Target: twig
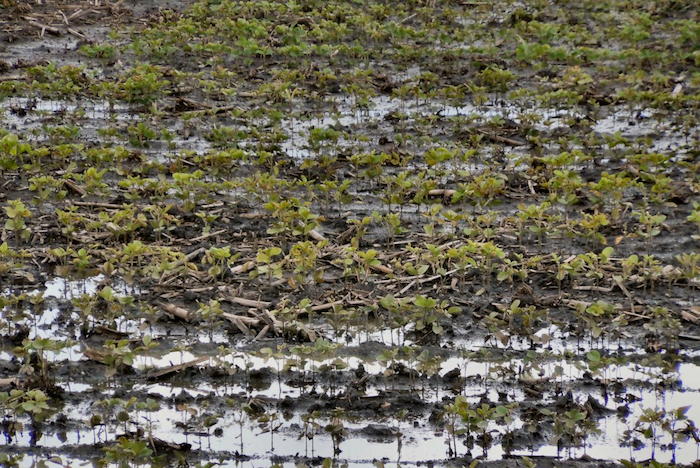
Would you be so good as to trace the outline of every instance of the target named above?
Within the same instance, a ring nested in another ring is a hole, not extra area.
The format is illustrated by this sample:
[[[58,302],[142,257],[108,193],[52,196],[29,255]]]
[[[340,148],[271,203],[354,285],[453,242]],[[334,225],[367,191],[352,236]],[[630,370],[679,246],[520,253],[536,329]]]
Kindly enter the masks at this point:
[[[183,114],[187,113],[191,115],[196,115],[209,113],[218,114],[229,111],[234,110],[240,109],[240,106],[234,105],[225,106],[219,107],[211,107],[206,104],[202,103],[196,103],[206,108],[201,109],[197,110],[185,110],[178,113]],[[196,102],[191,101],[192,105]]]
[[[417,280],[413,280],[413,281],[399,291],[399,295],[403,295],[410,289],[415,285],[417,284]]]
[[[341,300],[314,306],[311,307],[311,310],[317,312],[326,310],[331,309],[335,306],[337,305],[341,305],[345,302]]]
[[[615,288],[611,287],[607,288],[598,286],[574,286],[573,288],[574,290],[587,291],[603,292],[608,293],[613,292],[611,291]]]
[[[244,316],[242,315],[237,315],[225,312],[221,315],[225,318],[233,322],[239,322],[247,327],[249,326],[253,327],[259,324],[261,320],[257,318]]]
[[[224,202],[223,201],[220,201],[209,204],[200,206],[201,209],[206,209],[208,210],[214,208],[222,207],[224,206]]]
[[[198,237],[187,240],[188,243],[190,244],[202,241],[210,237],[216,236],[222,234],[227,231],[226,229],[222,229],[217,231],[204,234]]]
[[[86,11],[82,9],[78,9],[67,18],[67,20],[68,22],[74,19],[76,19],[85,14],[87,12]]]
[[[103,325],[99,325],[94,328],[94,332],[97,333],[105,335],[110,335],[123,338],[129,335],[128,333],[118,331],[110,328]]]
[[[257,327],[264,323],[263,330],[267,327],[272,328],[278,335],[285,331],[293,332],[297,333],[301,330],[311,342],[315,342],[317,338],[317,333],[300,322],[296,321],[292,323],[284,323],[271,316],[268,317],[272,320],[272,326],[260,318],[249,317],[240,315],[236,315],[228,313],[223,313],[222,316],[236,325],[243,333],[250,334],[249,328]],[[261,332],[257,334],[256,339],[265,335]]]
[[[193,313],[187,309],[173,305],[174,304],[159,303],[166,312],[172,316],[188,322],[193,318]]]
[[[562,299],[562,303],[569,307],[573,309],[580,309],[580,308],[584,309],[590,306],[591,304],[590,302],[577,300]]]
[[[180,364],[171,366],[160,370],[148,375],[147,378],[150,379],[154,379],[162,377],[170,374],[179,372],[185,369],[192,367],[205,361],[209,360],[209,357],[205,356]]]
[[[58,36],[61,35],[61,31],[58,28],[41,23],[33,19],[29,18],[24,18],[28,20],[28,24],[42,30],[42,37],[45,30],[51,34],[56,35]]]
[[[254,341],[258,341],[264,337],[265,337],[269,330],[270,330],[270,326],[269,325],[265,325],[263,328],[256,336],[253,340]]]
[[[530,179],[528,179],[528,186],[529,190],[532,195],[536,195],[536,192],[534,186],[534,182]],[[567,263],[569,262],[564,262]]]
[[[623,314],[641,319],[648,320],[650,319],[650,317],[642,315],[632,312],[626,311],[622,311]]]
[[[635,309],[634,306],[634,301],[632,296],[625,286],[624,285],[620,276],[614,275],[613,280],[617,286],[621,289],[630,302],[630,309],[633,313]]]
[[[238,216],[244,219],[259,219],[268,217],[269,215],[266,213],[246,212],[248,213],[242,213]]]
[[[3,378],[1,379],[0,380],[0,387],[7,386],[16,385],[21,381],[17,378]]]
[[[378,271],[385,274],[392,274],[394,273],[392,269],[383,265],[379,264],[377,265],[372,265],[369,267],[373,270]]]
[[[457,192],[456,190],[452,189],[435,189],[427,191],[428,196],[436,196],[449,197],[453,197]]]
[[[164,272],[160,279],[159,283],[162,284],[170,278],[179,274],[175,270],[180,267],[191,261],[192,259],[205,252],[206,250],[205,248],[201,247],[188,254],[184,258],[172,263],[169,265],[170,271]]]
[[[118,1],[112,4],[109,4],[108,2],[108,7],[111,13],[112,12],[118,12],[121,8],[121,7],[125,0],[118,0]]]
[[[84,197],[87,193],[85,189],[73,181],[68,179],[64,179],[63,181],[63,185],[67,187],[68,189],[81,196],[82,197]]]
[[[405,22],[409,21],[415,17],[416,17],[418,13],[416,12],[401,20],[400,20],[398,24],[402,24]]]
[[[66,31],[76,37],[83,40],[87,37],[83,34],[72,28],[67,28]]]
[[[272,304],[271,302],[261,301],[252,300],[238,297],[228,297],[229,302],[248,307],[259,309],[263,309],[268,307]]]
[[[700,320],[700,316],[695,314],[691,311],[686,310],[682,310],[681,313],[681,317],[686,320],[692,323],[698,323]]]
[[[230,272],[233,274],[237,274],[244,273],[250,270],[255,267],[255,262],[251,261],[249,261],[239,265],[230,268]]]
[[[320,233],[320,232],[315,229],[314,229],[309,232],[309,236],[314,240],[321,242],[327,239]]]
[[[76,201],[71,202],[72,205],[89,207],[93,208],[114,209],[121,209],[125,206],[114,204],[108,203],[88,202]]]
[[[243,317],[239,317],[231,314],[226,314],[225,312],[224,317],[231,321],[244,335],[249,335],[251,334],[250,330],[241,319]],[[256,324],[260,322],[256,321]]]
[[[508,138],[496,135],[490,134],[484,131],[478,130],[478,132],[486,138],[493,141],[507,144],[513,146],[522,146],[526,145],[526,142],[521,141]]]

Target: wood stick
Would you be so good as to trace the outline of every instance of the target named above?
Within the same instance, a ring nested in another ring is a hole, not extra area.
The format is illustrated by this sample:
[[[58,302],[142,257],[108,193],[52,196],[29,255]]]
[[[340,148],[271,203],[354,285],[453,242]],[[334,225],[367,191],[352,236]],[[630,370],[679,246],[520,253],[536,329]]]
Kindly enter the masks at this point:
[[[402,24],[405,22],[409,21],[413,18],[417,16],[418,12],[414,13],[401,20],[400,20],[398,24]]]
[[[591,304],[590,302],[575,300],[562,299],[562,303],[573,309],[586,308],[590,306]]]
[[[202,235],[198,237],[187,240],[187,243],[191,244],[194,243],[199,242],[206,239],[210,237],[216,236],[224,233],[228,231],[226,229],[222,229],[217,231]]]
[[[82,351],[83,355],[87,357],[88,359],[99,362],[104,364],[105,360],[105,355],[104,353],[86,346],[85,344]]]
[[[413,280],[406,286],[399,291],[399,295],[401,296],[403,295],[410,289],[417,284],[417,280]]]
[[[250,330],[239,318],[239,317],[230,314],[225,317],[228,319],[245,335],[249,335],[251,334]]]
[[[455,269],[454,269],[445,273],[445,275],[435,275],[428,277],[422,277],[417,280],[421,284],[434,281],[441,278],[450,276],[459,270]]]
[[[187,111],[189,110],[178,112],[181,114],[187,113],[193,115],[197,115],[204,114],[210,112],[214,114],[218,114],[229,111],[234,110],[240,109],[240,106],[235,105],[231,105],[218,107],[211,107],[206,104],[202,103],[197,103],[204,107],[203,109]],[[194,101],[191,102],[194,104]]]
[[[78,18],[84,14],[86,13],[86,11],[82,9],[78,9],[67,18],[68,21],[71,21]]]
[[[622,282],[621,278],[617,276],[613,276],[613,279],[616,284],[622,291],[629,300],[632,300],[632,297],[630,293],[627,289]]]
[[[270,330],[270,326],[269,325],[265,325],[263,328],[256,336],[253,340],[254,341],[258,341],[264,337],[265,337],[269,330]]]
[[[190,311],[181,307],[176,306],[172,304],[159,303],[166,312],[173,317],[175,317],[188,322],[193,318],[193,313]]]
[[[147,376],[148,379],[154,379],[178,372],[201,363],[210,359],[209,357],[205,356],[181,364],[169,366],[169,367],[159,370]]]
[[[63,185],[71,191],[81,196],[82,197],[86,195],[86,190],[82,187],[73,181],[68,179],[63,179]]]
[[[230,273],[235,274],[245,273],[249,271],[255,267],[256,265],[254,261],[249,261],[239,265],[230,268]]]
[[[285,331],[296,332],[300,330],[304,333],[311,342],[315,342],[317,339],[317,333],[302,323],[297,321],[289,323],[284,323],[276,319],[270,315],[273,324],[271,327],[278,335]],[[255,327],[265,323],[263,329],[270,326],[264,320],[257,318],[249,317],[227,313],[223,313],[222,316],[236,325],[244,333],[249,334],[250,332],[249,327]],[[262,333],[258,333],[259,337]]]
[[[269,217],[270,216],[266,213],[254,213],[256,212],[250,213],[242,213],[238,216],[244,219],[257,219]]]
[[[451,197],[455,195],[456,194],[456,190],[452,189],[434,189],[428,191],[428,196],[436,196]]]
[[[486,138],[492,141],[496,142],[503,143],[513,146],[521,146],[526,145],[526,142],[521,141],[508,138],[496,135],[490,134],[484,131],[477,131]]]
[[[30,20],[29,19],[28,24],[32,26],[42,30],[42,36],[44,31],[46,31],[53,35],[60,36],[61,32],[58,28],[47,25],[39,22],[35,20]]]
[[[642,315],[632,312],[626,311],[622,311],[623,314],[641,319],[648,320],[650,319],[650,317]]]
[[[318,242],[321,242],[327,239],[320,233],[320,232],[315,229],[314,229],[309,232],[309,236],[314,240]]]
[[[227,299],[233,303],[247,307],[259,309],[263,309],[270,306],[272,304],[271,302],[261,301],[252,300],[238,297],[231,297]]]
[[[379,264],[380,265],[374,265],[370,266],[371,269],[386,274],[392,274],[394,273],[392,269],[383,265]]]
[[[109,335],[123,338],[128,336],[129,334],[124,332],[120,332],[120,331],[109,328],[103,325],[99,325],[94,328],[94,332],[97,333],[105,335]]]
[[[596,286],[574,286],[573,288],[574,290],[587,291],[603,292],[607,293],[611,292],[615,288],[611,287],[608,288]]]
[[[169,278],[177,275],[178,273],[176,269],[186,264],[199,255],[205,252],[206,250],[205,248],[201,247],[186,255],[184,258],[170,264],[171,270],[164,272],[159,281],[160,284],[164,283]]]
[[[700,317],[697,316],[689,311],[683,310],[682,310],[680,316],[684,319],[688,321],[693,323],[697,323],[700,321]]]
[[[221,207],[225,206],[223,201],[218,201],[220,202],[216,202],[209,204],[205,205],[201,205],[200,208],[209,210],[209,209]]]
[[[116,204],[106,203],[90,202],[76,201],[71,202],[72,205],[89,207],[93,208],[114,209],[121,209],[125,206]]]
[[[239,315],[232,314],[228,313],[223,313],[222,316],[230,321],[234,323],[239,322],[247,327],[250,326],[255,326],[260,324],[261,320],[256,318]]]
[[[268,309],[263,309],[260,315],[263,320],[274,329],[281,328],[281,324],[282,322],[277,319],[271,313]]]
[[[85,35],[72,28],[66,28],[67,32],[76,37],[83,40],[87,37]]]
[[[314,306],[311,307],[311,310],[316,312],[331,309],[335,306],[337,305],[341,305],[345,302],[341,300]]]

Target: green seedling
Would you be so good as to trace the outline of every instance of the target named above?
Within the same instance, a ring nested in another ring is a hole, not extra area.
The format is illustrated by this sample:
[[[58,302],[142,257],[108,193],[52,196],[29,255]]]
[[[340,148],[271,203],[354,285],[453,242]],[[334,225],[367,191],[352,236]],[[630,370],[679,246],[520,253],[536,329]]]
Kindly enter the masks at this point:
[[[29,241],[32,232],[30,228],[27,226],[26,221],[32,217],[32,213],[25,206],[21,200],[9,200],[4,208],[7,218],[4,226],[5,230],[13,234],[17,245],[21,245],[21,243]]]

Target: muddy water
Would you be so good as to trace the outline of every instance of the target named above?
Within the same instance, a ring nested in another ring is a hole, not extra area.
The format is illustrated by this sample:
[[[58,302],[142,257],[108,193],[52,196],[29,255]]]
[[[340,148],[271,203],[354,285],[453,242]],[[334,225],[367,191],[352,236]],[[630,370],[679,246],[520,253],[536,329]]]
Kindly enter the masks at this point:
[[[446,458],[450,453],[450,437],[445,428],[431,420],[430,405],[452,400],[457,394],[465,395],[470,404],[477,405],[484,400],[529,405],[521,383],[550,381],[558,389],[544,390],[539,405],[554,405],[568,388],[573,402],[585,403],[591,397],[597,402],[597,431],[588,436],[584,446],[566,448],[541,441],[535,445],[506,449],[498,443],[488,447],[458,445],[458,454],[497,460],[510,456],[579,458],[584,455],[610,460],[654,458],[662,462],[692,463],[698,456],[698,444],[691,442],[672,444],[669,434],[660,434],[654,444],[620,446],[620,441],[630,439],[629,432],[647,409],[671,411],[682,406],[691,406],[686,415],[690,420],[700,420],[700,366],[694,362],[697,352],[680,353],[681,362],[670,371],[638,362],[609,366],[592,380],[584,356],[593,348],[590,341],[575,342],[555,326],[539,331],[553,336],[549,350],[534,369],[522,358],[502,360],[497,356],[505,350],[523,353],[529,349],[515,340],[510,344],[486,345],[478,341],[456,341],[449,352],[443,348],[438,374],[430,379],[417,377],[412,384],[402,380],[395,386],[389,378],[380,377],[388,367],[362,349],[368,346],[412,345],[411,334],[404,336],[398,330],[358,333],[359,339],[348,341],[338,356],[349,369],[340,373],[336,395],[341,395],[354,370],[361,368],[372,377],[361,398],[383,398],[393,394],[417,393],[429,406],[409,409],[408,418],[355,416],[343,421],[345,433],[339,447],[348,466],[368,467],[378,460],[386,464],[412,465]],[[329,416],[319,417],[312,439],[298,438],[304,426],[303,414],[281,402],[300,399],[304,405],[327,404],[329,387],[322,377],[301,387],[286,375],[276,373],[294,362],[294,357],[265,361],[243,341],[224,355],[212,355],[211,346],[228,345],[228,337],[218,332],[194,339],[159,326],[140,331],[136,323],[124,322],[117,329],[138,336],[148,334],[175,347],[186,344],[187,350],[149,353],[136,356],[134,363],[137,373],[118,384],[108,381],[99,382],[76,374],[58,377],[57,382],[77,404],[63,407],[69,421],[79,421],[103,411],[99,402],[106,398],[128,398],[131,394],[157,401],[157,410],[132,412],[126,428],[114,421],[91,430],[84,428],[49,431],[38,436],[24,430],[11,440],[12,447],[32,447],[47,451],[67,446],[107,443],[130,428],[147,428],[161,439],[178,444],[189,444],[213,460],[238,452],[246,455],[254,464],[275,457],[292,460],[296,457],[334,457],[334,440],[322,428],[331,423]],[[148,382],[148,374],[206,356],[211,357],[195,366],[204,374],[221,367],[236,372],[228,382],[179,379],[175,382]],[[58,277],[46,281],[44,295],[51,304],[95,293],[103,278],[98,276],[79,280],[69,280]],[[64,332],[59,323],[60,309],[51,306],[31,324],[30,337],[61,338]],[[274,418],[274,431],[240,408],[243,401],[260,401]],[[50,357],[54,365],[85,362],[79,343]],[[509,425],[492,425],[490,435],[499,440],[507,431],[522,432],[528,423],[517,415]],[[640,352],[630,341],[615,342],[616,355],[633,357]],[[311,360],[302,367],[307,372],[333,364],[333,359]],[[456,388],[445,381],[448,372],[457,369],[465,382]],[[201,415],[216,415],[216,423],[210,430],[196,422]],[[117,295],[139,294],[126,284],[114,287]],[[0,361],[12,361],[12,354],[8,348],[0,353]],[[417,362],[399,358],[395,362],[411,369]],[[19,466],[32,466],[33,460],[28,456]],[[231,460],[222,466],[240,466],[240,462]],[[254,381],[253,376],[262,372],[267,376]]]

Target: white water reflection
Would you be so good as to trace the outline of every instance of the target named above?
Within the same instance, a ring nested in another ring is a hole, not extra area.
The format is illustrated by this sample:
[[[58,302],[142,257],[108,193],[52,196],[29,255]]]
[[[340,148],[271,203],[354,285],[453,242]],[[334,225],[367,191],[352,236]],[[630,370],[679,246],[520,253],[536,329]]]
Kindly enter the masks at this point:
[[[174,443],[189,443],[196,449],[223,454],[236,450],[259,461],[270,456],[304,456],[333,457],[333,439],[322,428],[331,422],[327,413],[316,421],[321,427],[314,432],[313,445],[299,440],[305,424],[300,414],[287,415],[275,405],[266,405],[266,414],[274,420],[275,432],[269,432],[269,424],[248,415],[235,405],[228,408],[208,408],[197,405],[183,405],[178,409],[170,407],[167,402],[161,401],[157,410],[149,412],[133,410],[129,423],[151,428],[164,440]],[[370,463],[374,460],[383,460],[389,463],[403,462],[416,463],[423,461],[447,459],[447,434],[442,428],[428,423],[426,416],[410,417],[408,421],[399,421],[391,417],[392,412],[388,412],[386,417],[356,422],[349,420],[343,422],[347,434],[339,444],[343,460],[357,464]],[[651,441],[643,440],[644,445],[636,448],[620,446],[620,440],[629,440],[628,432],[647,408],[664,409],[668,412],[681,406],[692,405],[698,398],[698,393],[640,391],[635,393],[639,401],[630,405],[630,414],[622,420],[613,412],[599,420],[600,435],[589,435],[583,446],[559,450],[555,445],[546,444],[533,450],[514,450],[511,455],[577,458],[585,453],[595,459],[616,460],[626,459],[643,460],[651,458],[653,449],[656,461],[667,463],[671,461],[670,435],[659,427],[658,436],[653,447]],[[67,444],[89,443],[91,438],[96,437],[96,442],[114,440],[123,430],[121,425],[111,421],[94,436],[90,430],[76,431],[42,436],[37,442],[38,447],[57,448]],[[496,441],[485,453],[477,444],[471,450],[471,456],[497,460],[506,454],[497,440],[507,431],[520,431],[524,422],[517,418],[507,427],[495,424],[488,426]],[[678,443],[675,452],[676,463],[693,463],[697,458],[697,443]],[[166,387],[155,384],[141,389],[168,397],[180,397],[182,393],[169,392]],[[31,435],[24,431],[12,443],[19,446],[28,446],[31,442]],[[207,398],[209,394],[206,389],[197,391],[189,389],[185,392],[194,399]],[[686,415],[692,420],[700,420],[700,408],[691,408]],[[208,428],[204,423],[206,417],[214,417],[215,424]],[[468,450],[459,440],[457,448],[461,456]],[[400,451],[397,441],[398,431],[403,434]],[[582,394],[574,398],[582,400],[587,396]],[[491,399],[497,395],[490,393]]]
[[[100,274],[82,279],[71,279],[60,277],[56,277],[46,282],[44,296],[60,299],[71,299],[85,295],[93,295],[97,292],[99,285],[109,285],[114,292],[115,297],[122,297],[130,295],[136,295],[141,293],[141,289],[136,286],[130,286],[126,283],[121,281],[107,281],[104,275]]]
[[[314,129],[335,129],[338,133],[333,145],[346,146],[359,143],[355,141],[345,141],[342,133],[356,125],[372,122],[379,125],[384,124],[389,116],[396,113],[404,114],[409,120],[432,115],[439,115],[443,117],[471,117],[483,123],[493,119],[510,120],[517,124],[521,123],[523,114],[522,106],[506,103],[479,105],[465,104],[457,106],[431,101],[416,102],[412,100],[406,100],[384,96],[379,96],[371,99],[368,108],[358,109],[348,100],[335,103],[336,110],[334,114],[325,113],[321,116],[303,120],[296,118],[284,119],[282,127],[288,129],[289,137],[282,145],[283,151],[289,156],[296,159],[311,159],[324,152],[323,144],[312,150],[308,139]],[[676,128],[666,119],[657,120],[652,109],[638,111],[634,118],[625,119],[614,113],[595,122],[592,126],[592,130],[597,133],[611,135],[618,133],[627,138],[652,138],[651,151],[682,151],[686,144],[688,134]],[[573,120],[587,119],[586,115],[578,111],[541,107],[535,108],[528,106],[528,112],[533,112],[541,117],[541,121],[530,124],[537,130],[548,131],[558,128],[568,128]]]

